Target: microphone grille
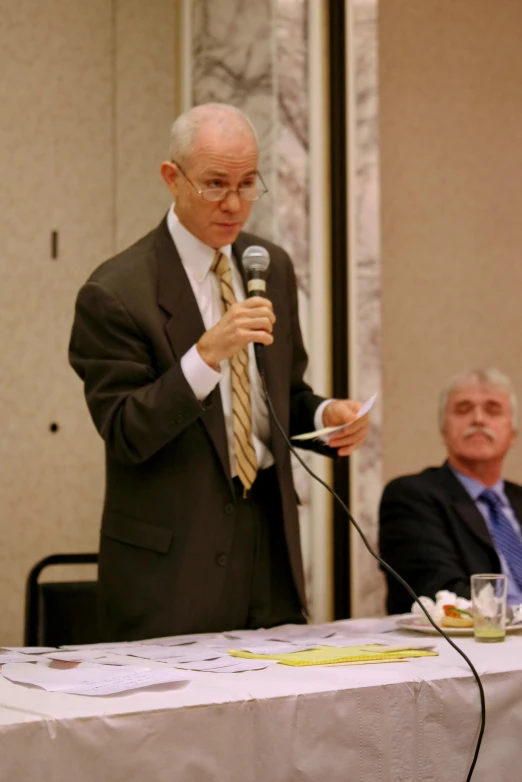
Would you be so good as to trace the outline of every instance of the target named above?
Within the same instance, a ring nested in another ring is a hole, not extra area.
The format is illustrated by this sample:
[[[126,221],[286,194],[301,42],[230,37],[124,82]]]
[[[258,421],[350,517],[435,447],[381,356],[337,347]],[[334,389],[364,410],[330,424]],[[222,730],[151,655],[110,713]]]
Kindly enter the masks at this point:
[[[242,263],[247,273],[251,271],[267,272],[270,262],[270,257],[267,249],[261,246],[252,245],[246,248],[242,256]]]

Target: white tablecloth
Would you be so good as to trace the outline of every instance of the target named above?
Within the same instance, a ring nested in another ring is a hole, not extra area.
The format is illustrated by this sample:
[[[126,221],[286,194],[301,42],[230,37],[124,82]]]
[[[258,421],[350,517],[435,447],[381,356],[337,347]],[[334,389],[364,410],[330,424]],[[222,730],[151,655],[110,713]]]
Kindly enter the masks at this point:
[[[464,782],[479,728],[479,697],[477,685],[463,659],[441,639],[435,641],[440,656],[379,665],[320,667],[293,667],[277,665],[264,670],[233,674],[198,673],[184,690],[138,691],[126,695],[97,698],[53,693],[18,685],[0,677],[0,781],[11,782],[343,782]],[[481,673],[487,700],[487,727],[473,782],[516,782],[522,778],[522,637],[512,634],[501,644],[478,644],[471,638],[454,638]]]

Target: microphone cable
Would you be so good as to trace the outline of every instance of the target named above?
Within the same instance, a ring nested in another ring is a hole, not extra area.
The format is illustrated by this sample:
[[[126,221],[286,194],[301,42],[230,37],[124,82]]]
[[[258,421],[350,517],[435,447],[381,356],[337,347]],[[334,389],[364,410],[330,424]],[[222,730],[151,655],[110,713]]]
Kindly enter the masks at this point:
[[[329,492],[344,510],[349,520],[354,526],[371,556],[404,587],[419,606],[432,626],[465,661],[469,667],[476,681],[479,691],[481,712],[480,727],[473,757],[465,782],[470,782],[476,765],[485,730],[486,714],[485,694],[479,674],[468,657],[434,621],[414,591],[404,579],[373,550],[366,537],[347,506],[339,495],[324,481],[312,471],[295,449],[282,427],[275,413],[272,402],[267,389],[263,364],[260,356],[261,351],[257,351],[256,355],[259,372],[266,401],[271,415],[278,429],[282,435],[289,449],[307,472]]]

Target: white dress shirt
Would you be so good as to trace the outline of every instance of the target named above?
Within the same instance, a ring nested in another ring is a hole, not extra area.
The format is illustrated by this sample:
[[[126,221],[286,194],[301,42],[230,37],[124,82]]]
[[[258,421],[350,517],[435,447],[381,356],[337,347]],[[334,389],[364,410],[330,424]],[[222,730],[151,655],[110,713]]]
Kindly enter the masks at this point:
[[[171,207],[167,219],[167,225],[190,283],[200,311],[204,325],[207,330],[216,325],[223,315],[219,277],[209,271],[216,251],[204,244],[185,228]],[[181,358],[181,368],[197,399],[203,401],[219,383],[227,435],[231,474],[236,475],[232,405],[232,388],[230,363],[228,359],[221,362],[219,373],[211,368],[201,357],[195,344]],[[275,462],[270,448],[270,428],[269,415],[255,359],[252,342],[248,347],[252,413],[252,435],[259,469],[265,469]],[[231,244],[218,248],[230,261],[234,291],[237,301],[245,301],[243,281],[233,258]],[[323,402],[316,411],[314,424],[316,429],[322,427]]]

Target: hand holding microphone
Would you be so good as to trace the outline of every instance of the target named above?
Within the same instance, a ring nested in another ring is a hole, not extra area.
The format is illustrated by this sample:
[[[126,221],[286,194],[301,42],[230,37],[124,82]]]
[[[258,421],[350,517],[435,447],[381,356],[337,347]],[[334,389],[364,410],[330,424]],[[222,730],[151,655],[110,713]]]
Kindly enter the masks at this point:
[[[197,344],[198,352],[207,364],[218,371],[221,360],[229,358],[251,342],[257,343],[256,346],[269,345],[273,343],[272,330],[275,319],[271,302],[264,296],[266,288],[265,279],[270,260],[267,250],[263,247],[251,246],[246,249],[242,257],[243,264],[247,273],[247,297],[245,301],[232,304],[217,324],[203,334]]]

